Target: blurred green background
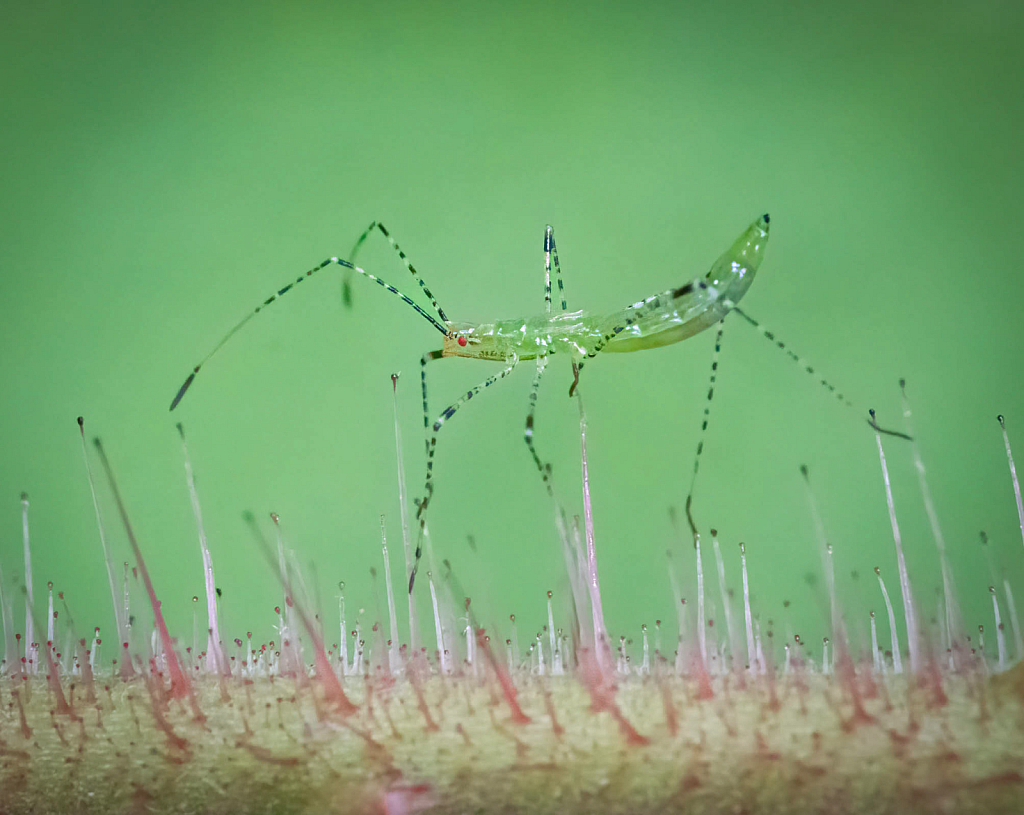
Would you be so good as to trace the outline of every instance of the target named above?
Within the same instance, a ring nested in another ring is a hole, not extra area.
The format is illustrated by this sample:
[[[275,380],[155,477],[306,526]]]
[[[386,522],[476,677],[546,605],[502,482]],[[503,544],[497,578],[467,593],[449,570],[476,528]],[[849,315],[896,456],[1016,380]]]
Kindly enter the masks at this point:
[[[240,516],[279,512],[288,539],[318,587],[329,632],[336,629],[336,581],[346,580],[350,623],[360,607],[364,626],[378,617],[369,570],[380,565],[379,514],[386,514],[395,570],[402,574],[390,374],[397,370],[409,489],[419,495],[423,471],[418,359],[440,343],[435,331],[373,284],[355,280],[353,308],[342,307],[338,272],[327,270],[255,320],[207,365],[175,415],[167,406],[188,371],[251,307],[325,257],[345,254],[372,218],[384,220],[454,320],[526,317],[542,310],[543,226],[555,224],[570,307],[607,312],[700,274],[765,209],[773,215],[768,257],[744,305],[855,400],[847,410],[740,320],[729,319],[695,507],[700,524],[720,528],[730,583],[739,590],[737,542],[745,540],[759,614],[801,634],[815,655],[827,628],[819,560],[799,464],[810,466],[855,637],[882,605],[871,567],[878,564],[898,595],[893,547],[874,439],[863,418],[875,406],[883,424],[901,426],[898,378],[907,377],[920,441],[970,628],[991,623],[990,569],[977,534],[988,531],[994,568],[1024,596],[1024,552],[996,413],[1003,412],[1024,459],[1020,255],[1023,18],[1016,3],[418,4],[7,4],[0,33],[3,173],[0,219],[3,273],[0,560],[21,627],[21,490],[29,492],[36,598],[44,598],[47,579],[65,591],[80,630],[114,627],[75,417],[104,439],[172,629],[190,642],[193,593],[202,595],[201,563],[174,422],[185,422],[222,598],[224,637],[270,638],[280,591]],[[712,334],[664,349],[594,359],[582,380],[590,427],[590,469],[605,612],[613,638],[665,618],[668,643],[675,633],[664,551],[692,583],[693,548],[674,537],[666,510],[685,498],[706,393]],[[516,612],[524,638],[543,625],[545,591],[567,591],[550,506],[521,437],[534,363],[528,363],[461,412],[441,433],[430,527],[439,556],[450,558],[485,625],[507,637],[507,614]],[[566,359],[553,359],[540,395],[535,438],[570,513],[581,513],[578,424]],[[923,616],[934,616],[938,566],[907,443],[886,442],[903,537]],[[431,367],[432,413],[496,369],[484,362],[448,359]],[[362,265],[411,293],[417,288],[381,239],[360,255]],[[118,562],[130,558],[106,484],[98,485]],[[720,610],[716,578],[709,577],[709,601]]]

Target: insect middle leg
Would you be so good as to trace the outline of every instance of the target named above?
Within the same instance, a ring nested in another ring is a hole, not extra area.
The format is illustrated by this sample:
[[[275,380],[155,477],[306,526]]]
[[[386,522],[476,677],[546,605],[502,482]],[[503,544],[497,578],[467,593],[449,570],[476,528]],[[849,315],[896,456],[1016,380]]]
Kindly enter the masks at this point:
[[[529,399],[529,408],[525,423],[524,438],[533,459],[541,476],[548,495],[554,497],[553,491],[550,480],[550,466],[542,462],[537,453],[533,440],[534,418],[540,383],[543,374],[547,363],[548,354],[537,356],[537,367]]]
[[[713,400],[718,371],[719,359],[724,331],[724,319],[720,322],[716,336],[712,358],[708,389],[699,438],[695,454],[691,481],[685,504],[685,510],[687,519],[696,544],[698,537],[698,531],[692,513],[692,500],[710,417],[711,404]]]
[[[426,447],[426,452],[429,456],[430,446],[430,425],[427,390],[427,371],[426,367],[429,362],[443,358],[443,350],[437,350],[424,354],[421,358],[421,379],[422,401],[424,424],[424,439]]]

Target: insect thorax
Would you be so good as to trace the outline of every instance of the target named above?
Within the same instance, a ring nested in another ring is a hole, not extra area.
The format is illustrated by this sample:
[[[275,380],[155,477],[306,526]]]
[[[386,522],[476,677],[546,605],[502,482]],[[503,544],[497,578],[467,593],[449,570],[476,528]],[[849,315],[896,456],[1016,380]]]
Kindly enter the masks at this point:
[[[457,356],[502,361],[507,361],[515,357],[521,360],[533,359],[542,354],[570,354],[585,355],[598,345],[602,335],[596,319],[579,311],[548,316],[543,315],[523,320],[511,320],[482,324],[460,323],[451,325],[455,335],[447,337],[444,344],[444,356]],[[465,345],[461,345],[459,338],[466,339]]]

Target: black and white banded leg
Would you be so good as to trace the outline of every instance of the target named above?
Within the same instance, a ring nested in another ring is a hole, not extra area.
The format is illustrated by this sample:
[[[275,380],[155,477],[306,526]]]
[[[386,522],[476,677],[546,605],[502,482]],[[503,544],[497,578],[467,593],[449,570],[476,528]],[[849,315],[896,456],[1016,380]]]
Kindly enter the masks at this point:
[[[544,247],[545,261],[545,293],[546,311],[549,315],[552,311],[551,304],[551,268],[553,263],[559,294],[561,309],[562,313],[567,310],[567,305],[556,246],[552,226],[548,225],[545,231]]]
[[[698,443],[695,455],[691,482],[685,504],[685,509],[688,522],[696,544],[698,533],[692,514],[692,502],[695,484],[698,473],[710,416],[710,411],[716,384],[721,344],[724,331],[724,319],[719,325],[715,340],[709,379],[709,384]]]
[[[427,389],[427,372],[426,367],[429,362],[443,358],[443,350],[437,350],[424,354],[421,358],[421,379],[422,403],[424,422],[424,439],[426,448],[426,452],[429,456],[430,446],[430,426],[428,402]]]
[[[579,375],[583,368],[585,360],[595,357],[617,335],[633,325],[646,314],[661,307],[663,295],[658,294],[632,304],[627,310],[629,314],[621,324],[614,326],[612,330],[604,335],[586,355],[585,359],[580,359],[574,366],[574,380],[569,390],[569,397],[573,396],[579,380]]]
[[[554,497],[550,479],[550,466],[542,462],[536,450],[533,439],[534,429],[534,419],[539,390],[540,382],[547,363],[548,355],[544,354],[537,357],[537,365],[529,399],[529,406],[525,424],[524,438],[534,462],[542,478],[546,490],[549,496]]]
[[[782,341],[776,338],[775,334],[765,326],[753,318],[731,301],[725,300],[724,303],[755,328],[759,333],[785,353],[788,357],[809,375],[816,376],[815,368],[808,363],[805,359],[792,350]],[[832,394],[841,402],[849,407],[853,406],[852,402],[839,392],[833,384],[824,378],[819,378],[819,384]]]
[[[378,221],[373,221],[361,235],[354,245],[349,258],[354,264],[356,256],[362,245],[370,234],[376,230],[384,236],[398,255],[407,269],[417,282],[431,303],[441,321],[445,323],[449,322],[447,316],[426,284],[413,265],[408,259],[405,253],[395,241],[383,224]],[[344,276],[343,287],[343,298],[346,305],[351,305],[350,279],[352,274],[348,273]]]
[[[448,336],[447,320],[438,306],[437,310],[440,321],[405,294],[379,277],[360,268],[347,260],[336,257],[332,257],[324,260],[276,291],[257,306],[224,335],[220,341],[193,369],[177,392],[170,406],[172,411],[177,407],[202,367],[237,333],[256,315],[299,285],[326,267],[333,264],[343,267],[350,273],[357,273],[375,282],[408,305],[443,335]]]
[[[516,366],[519,360],[514,355],[502,371],[489,377],[468,391],[455,402],[447,407],[438,417],[433,426],[433,433],[427,444],[427,460],[424,495],[417,503],[417,518],[420,527],[413,567],[409,580],[409,592],[412,592],[422,552],[422,544],[426,522],[425,513],[433,493],[433,468],[437,445],[438,434],[443,427],[463,405],[482,391],[501,379],[505,378]]]
[[[541,461],[533,440],[535,415],[540,383],[547,364],[549,353],[538,354],[536,361],[536,370],[529,399],[529,406],[524,429],[524,440],[542,478],[547,493],[553,497],[553,492],[550,481],[550,466]],[[552,297],[551,274],[553,265],[557,282],[561,311],[567,311],[567,305],[552,225],[548,225],[545,230],[544,245],[545,305],[547,315],[552,313]]]

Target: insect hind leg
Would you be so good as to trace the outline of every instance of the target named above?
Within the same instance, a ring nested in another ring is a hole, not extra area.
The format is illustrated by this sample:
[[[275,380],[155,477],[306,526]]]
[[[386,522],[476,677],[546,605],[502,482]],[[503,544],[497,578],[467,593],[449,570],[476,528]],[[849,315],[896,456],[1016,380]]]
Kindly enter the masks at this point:
[[[752,317],[734,303],[726,299],[725,304],[731,311],[736,313],[752,326],[765,338],[786,354],[794,363],[812,377],[817,376],[815,368],[783,342],[777,338],[774,332]],[[828,380],[820,377],[819,384],[846,406],[853,407],[853,403]]]
[[[695,541],[698,539],[698,531],[692,513],[692,504],[694,491],[704,446],[707,429],[709,424],[711,404],[714,396],[715,386],[717,381],[718,363],[724,331],[724,321],[721,321],[716,335],[709,378],[709,383],[698,442],[694,458],[693,470],[690,485],[685,504],[686,517]]]
[[[726,299],[723,302],[726,307],[740,315],[744,320],[750,324],[764,337],[782,351],[799,367],[806,373],[812,377],[817,376],[815,368],[802,357],[786,345],[784,341],[777,339],[775,333],[738,307],[733,301]],[[855,404],[841,392],[828,380],[822,377],[818,379],[818,383],[847,407],[853,408]],[[876,423],[874,410],[869,410],[870,417],[867,424],[880,433],[912,441],[912,437],[908,434],[883,428]]]

